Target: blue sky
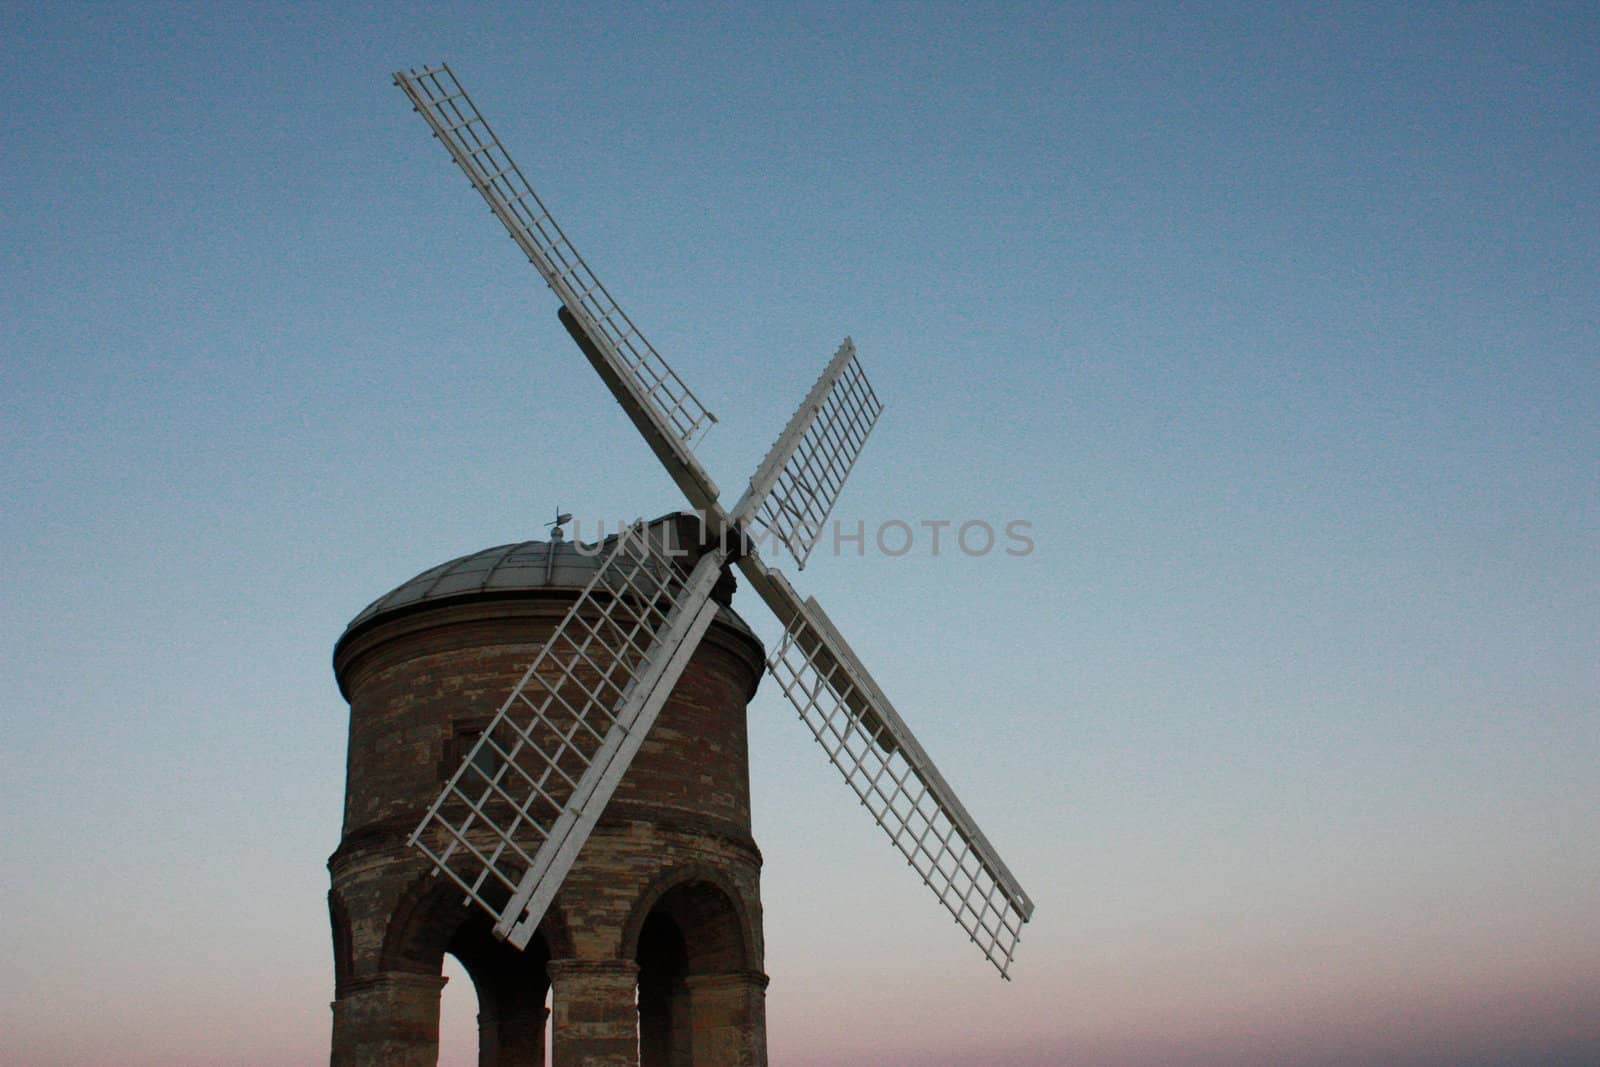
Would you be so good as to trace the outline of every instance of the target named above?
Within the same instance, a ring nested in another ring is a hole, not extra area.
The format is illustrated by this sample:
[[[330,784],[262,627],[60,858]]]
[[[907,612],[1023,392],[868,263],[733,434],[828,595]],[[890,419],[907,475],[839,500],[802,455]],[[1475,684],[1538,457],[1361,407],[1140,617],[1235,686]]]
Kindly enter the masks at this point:
[[[392,70],[448,60],[616,298],[722,420],[699,454],[733,496],[842,336],[851,335],[887,409],[838,507],[842,522],[1029,521],[1032,554],[818,555],[799,580],[828,607],[1038,903],[1011,984],[1000,982],[882,843],[774,692],[751,706],[756,833],[765,853],[771,1051],[777,1063],[1579,1064],[1600,1059],[1598,477],[1600,469],[1600,22],[1591,6],[876,5],[708,6],[5,5],[0,151],[0,655],[8,690],[0,764],[7,842],[0,884],[0,1058],[35,1063],[299,1063],[325,1056],[331,988],[323,862],[338,839],[345,715],[328,662],[333,640],[366,603],[434,562],[536,535],[557,506],[594,521],[664,513],[680,499],[555,321],[555,303],[389,81]]]

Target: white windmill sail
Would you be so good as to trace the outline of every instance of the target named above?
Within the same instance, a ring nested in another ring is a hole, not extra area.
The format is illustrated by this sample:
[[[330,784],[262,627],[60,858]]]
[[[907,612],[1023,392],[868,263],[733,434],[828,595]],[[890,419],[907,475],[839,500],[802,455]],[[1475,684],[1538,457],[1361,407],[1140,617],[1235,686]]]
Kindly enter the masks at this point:
[[[847,337],[759,466],[743,499],[733,508],[735,520],[755,522],[782,541],[802,569],[825,525],[826,520],[883,407],[858,363],[853,342]]]
[[[462,761],[409,840],[497,920],[495,932],[523,948],[717,610],[710,594],[723,566],[720,556],[706,555],[687,571],[676,522],[637,525],[619,534],[591,580]]]
[[[673,462],[693,472],[695,482],[711,487],[714,499],[716,488],[691,451],[692,444],[717,421],[614,300],[565,235],[446,64],[394,74],[394,79],[513,238],[596,348],[598,357],[630,396],[629,413],[642,412],[672,454]]]
[[[785,595],[792,613],[779,646],[768,656],[768,670],[844,779],[896,847],[1003,977],[1007,977],[1022,927],[1031,918],[1033,904],[877,684],[813,597],[801,602],[791,589]],[[774,587],[788,590],[780,575]]]
[[[695,508],[712,523],[723,517],[718,500],[719,490],[682,442],[663,430],[649,403],[630,387],[628,379],[595,343],[592,337],[564,306],[559,313],[562,323],[667,471]]]
[[[619,543],[417,829],[412,841],[497,919],[496,933],[524,946],[716,612],[709,592],[722,568],[733,559],[784,627],[784,635],[767,668],[852,789],[910,864],[1005,978],[1032,903],[871,676],[813,598],[803,601],[780,572],[767,566],[746,535],[754,527],[784,543],[802,569],[882,408],[847,337],[763,460],[730,514],[690,446],[715,419],[619,308],[567,240],[446,65],[394,77],[560,300],[562,322],[692,505],[712,542],[689,573],[674,566],[644,538],[639,552]]]
[[[768,669],[851,789],[931,890],[1005,978],[1022,928],[1031,917],[1033,904],[882,691],[814,598],[802,601],[784,577],[751,553],[740,560],[742,571],[785,626],[780,646],[768,657]],[[735,512],[736,521],[752,513],[784,542],[802,566],[882,408],[847,339],[775,443]]]

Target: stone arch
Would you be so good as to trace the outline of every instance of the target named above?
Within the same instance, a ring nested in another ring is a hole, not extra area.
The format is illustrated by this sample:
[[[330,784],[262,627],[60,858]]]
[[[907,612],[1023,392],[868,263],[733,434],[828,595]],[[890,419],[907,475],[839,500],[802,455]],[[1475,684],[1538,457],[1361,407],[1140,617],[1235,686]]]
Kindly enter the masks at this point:
[[[415,877],[401,893],[389,917],[380,954],[380,967],[386,971],[409,971],[426,974],[438,974],[448,944],[468,915],[467,908],[461,904],[461,890],[446,879],[424,872]]]
[[[486,930],[490,924],[484,912],[463,903],[461,889],[446,878],[425,871],[414,878],[400,896],[392,911],[385,933],[380,959],[383,969],[437,974],[444,954],[460,931],[471,928],[481,920]],[[573,955],[572,939],[565,913],[558,897],[539,925],[535,938],[546,946],[545,960]],[[506,945],[508,951],[518,951]]]
[[[684,938],[689,973],[714,973],[737,970],[761,971],[759,917],[753,914],[746,897],[726,870],[699,862],[673,866],[661,872],[640,895],[622,931],[618,956],[625,959],[637,959],[646,922],[656,913],[669,917]]]
[[[764,1062],[764,976],[761,972],[760,943],[747,898],[726,871],[701,864],[690,864],[666,870],[642,893],[623,931],[622,953],[637,964],[638,1051],[640,1067],[681,1067]]]
[[[447,952],[458,960],[471,982],[477,1001],[479,1063],[499,1067],[530,1067],[544,1063],[544,1036],[547,1018],[546,997],[550,987],[549,962],[556,952],[570,952],[570,937],[563,913],[554,906],[525,949],[518,949],[493,935],[493,919],[479,908],[463,904],[461,890],[451,881],[423,872],[411,880],[392,907],[380,955],[381,970],[439,977]]]

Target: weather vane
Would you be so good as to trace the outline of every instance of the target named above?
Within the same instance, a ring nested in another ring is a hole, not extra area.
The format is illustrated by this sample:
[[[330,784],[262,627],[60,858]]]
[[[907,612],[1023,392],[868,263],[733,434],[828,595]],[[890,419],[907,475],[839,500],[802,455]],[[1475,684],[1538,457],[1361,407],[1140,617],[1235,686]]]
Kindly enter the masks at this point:
[[[560,512],[559,506],[556,511],[556,516],[554,520],[545,524],[550,531],[549,537],[551,542],[560,542],[564,540],[564,533],[563,526],[573,520],[572,514]]]

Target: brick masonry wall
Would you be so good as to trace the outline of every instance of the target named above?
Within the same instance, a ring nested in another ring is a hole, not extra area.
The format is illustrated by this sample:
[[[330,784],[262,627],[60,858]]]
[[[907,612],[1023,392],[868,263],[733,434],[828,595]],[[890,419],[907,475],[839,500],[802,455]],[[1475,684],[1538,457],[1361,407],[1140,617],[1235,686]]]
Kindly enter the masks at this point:
[[[429,987],[396,979],[396,974],[437,975],[441,955],[464,926],[476,920],[443,878],[429,878],[427,860],[404,842],[463,755],[466,740],[492,717],[570,605],[572,594],[536,593],[430,604],[375,619],[341,640],[335,651],[335,673],[351,707],[342,841],[330,861],[336,966],[334,1063],[375,1062],[428,1032]],[[553,958],[632,960],[644,915],[661,896],[686,883],[714,887],[707,900],[727,899],[726,915],[683,916],[696,933],[690,961],[696,973],[755,975],[764,988],[759,890],[760,855],[751,836],[745,710],[762,672],[760,642],[725,609],[692,659],[541,927],[544,947]],[[396,1004],[392,1032],[373,1004]],[[437,1041],[437,992],[432,994],[432,1040]]]

